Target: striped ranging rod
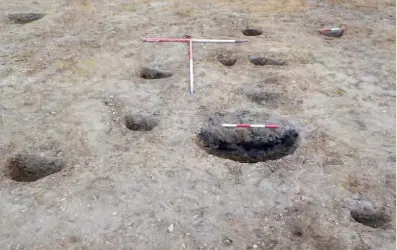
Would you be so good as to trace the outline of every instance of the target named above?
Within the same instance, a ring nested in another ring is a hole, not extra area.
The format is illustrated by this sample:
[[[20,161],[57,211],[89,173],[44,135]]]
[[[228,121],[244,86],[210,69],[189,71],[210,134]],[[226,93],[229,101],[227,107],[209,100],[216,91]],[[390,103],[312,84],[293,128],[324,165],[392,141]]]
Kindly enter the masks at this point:
[[[189,54],[190,82],[190,94],[192,95],[194,92],[194,83],[193,62],[193,43],[242,43],[249,42],[246,40],[233,40],[211,39],[194,39],[189,36],[184,37],[186,38],[143,38],[142,40],[145,42],[177,42],[186,43],[189,45],[189,49],[188,56]]]
[[[279,125],[269,124],[222,124],[222,127],[228,127],[233,128],[231,127],[238,128],[271,128],[276,129],[274,128],[279,128]]]
[[[145,42],[190,42],[190,41],[194,43],[245,43],[249,41],[247,40],[232,40],[212,39],[196,39],[189,37],[185,38],[143,38],[142,40]]]

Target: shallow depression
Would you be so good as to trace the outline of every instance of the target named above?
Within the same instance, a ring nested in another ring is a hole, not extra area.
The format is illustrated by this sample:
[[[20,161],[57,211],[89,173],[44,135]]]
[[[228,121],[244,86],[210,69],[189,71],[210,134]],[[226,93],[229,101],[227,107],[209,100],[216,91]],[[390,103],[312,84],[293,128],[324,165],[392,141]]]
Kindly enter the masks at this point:
[[[61,159],[54,157],[46,157],[40,154],[22,154],[22,153],[14,156],[9,159],[6,164],[6,169],[10,178],[15,181],[22,182],[33,182],[52,174],[56,173],[60,171],[65,167],[65,163]]]
[[[171,77],[173,74],[169,72],[165,72],[157,70],[144,67],[140,70],[139,76],[144,79],[159,79]]]
[[[277,66],[284,65],[287,63],[283,60],[279,59],[274,59],[266,57],[258,56],[249,56],[248,58],[251,63],[258,66],[273,65]]]
[[[40,19],[44,17],[46,15],[43,13],[39,13],[29,12],[27,13],[9,13],[6,15],[9,21],[10,21],[16,24],[24,24],[32,22]]]
[[[242,31],[243,35],[248,36],[258,36],[263,34],[263,31],[261,29],[251,28],[247,28],[243,30]]]
[[[390,221],[390,217],[383,211],[375,208],[371,202],[367,201],[359,201],[354,208],[351,209],[350,213],[352,218],[357,222],[369,227],[376,228],[381,228],[385,227],[388,222]]]
[[[225,52],[227,53],[222,53],[217,56],[218,61],[224,65],[229,67],[234,65],[237,61],[237,60],[236,56],[231,53]]]
[[[158,123],[156,119],[150,116],[136,115],[126,115],[124,118],[124,123],[127,129],[134,131],[149,131],[156,127]]]

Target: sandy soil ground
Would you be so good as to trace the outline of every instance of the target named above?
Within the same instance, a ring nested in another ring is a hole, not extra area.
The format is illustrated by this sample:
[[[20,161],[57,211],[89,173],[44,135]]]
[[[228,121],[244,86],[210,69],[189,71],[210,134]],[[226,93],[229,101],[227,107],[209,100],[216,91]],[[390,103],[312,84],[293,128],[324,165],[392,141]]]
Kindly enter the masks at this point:
[[[395,249],[395,76],[395,1],[343,0],[266,0],[196,1],[58,0],[14,1],[0,0],[0,163],[2,168],[0,180],[0,249],[352,249]],[[258,163],[241,163],[207,154],[196,142],[196,136],[212,114],[219,112],[237,112],[241,110],[266,113],[290,121],[299,129],[302,140],[298,149],[292,154],[277,160]],[[185,35],[201,38],[247,39],[249,43],[236,45],[198,44],[194,45],[196,92],[192,97],[188,93],[188,60],[186,44],[147,44],[140,41],[141,37],[160,36],[179,37]],[[33,182],[13,180],[7,169],[11,163],[22,159],[26,165],[53,166],[62,170]],[[125,116],[136,115],[153,116],[158,125],[149,131],[131,131],[125,127]],[[8,13],[37,12],[46,14],[43,18],[24,24],[15,24],[7,18]],[[251,55],[264,55],[285,60],[288,64],[279,66],[254,66],[247,58]],[[329,38],[319,35],[316,30],[325,26],[343,26],[347,29],[341,38]],[[142,66],[174,74],[167,78],[150,80],[139,77]],[[230,67],[222,65],[215,57],[224,52],[236,53],[237,63]],[[244,36],[241,31],[247,27],[260,28],[264,33],[259,36]]]

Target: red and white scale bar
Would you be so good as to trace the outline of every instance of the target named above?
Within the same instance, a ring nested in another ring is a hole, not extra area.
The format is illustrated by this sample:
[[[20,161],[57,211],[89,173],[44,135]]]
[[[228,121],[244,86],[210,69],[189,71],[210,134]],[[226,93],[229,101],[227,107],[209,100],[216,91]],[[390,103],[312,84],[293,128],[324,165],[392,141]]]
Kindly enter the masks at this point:
[[[190,78],[190,94],[194,94],[194,82],[193,63],[193,48],[192,44],[195,43],[242,43],[249,42],[246,40],[232,40],[210,39],[194,39],[190,37],[186,37],[188,38],[143,38],[142,40],[145,42],[182,42],[189,43],[189,54]]]
[[[247,40],[232,40],[212,39],[203,39],[185,38],[143,38],[142,40],[145,42],[190,42],[190,41],[194,43],[244,43],[249,41]]]
[[[279,128],[279,125],[271,124],[222,124],[222,127],[226,127],[243,128],[271,128],[276,129],[274,128]]]
[[[190,91],[189,91],[191,95],[194,93],[194,81],[193,64],[193,52],[192,39],[190,39],[189,42],[189,56],[190,78]]]

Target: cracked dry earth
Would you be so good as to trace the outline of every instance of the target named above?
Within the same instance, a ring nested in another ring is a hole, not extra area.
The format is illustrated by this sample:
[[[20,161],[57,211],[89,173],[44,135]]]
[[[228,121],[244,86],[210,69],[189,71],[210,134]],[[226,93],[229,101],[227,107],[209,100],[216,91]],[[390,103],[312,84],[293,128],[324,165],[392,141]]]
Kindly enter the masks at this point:
[[[343,1],[333,0],[229,0],[210,1],[88,0],[0,0],[0,215],[0,249],[314,249],[369,250],[395,249],[395,229],[395,2],[362,0]],[[141,37],[181,37],[185,35],[201,38],[248,39],[246,44],[194,44],[196,94],[188,95],[188,61],[186,44],[142,43]],[[281,129],[269,131],[219,128],[220,123],[247,122],[280,121]],[[344,27],[342,37],[327,37],[316,31],[323,27]]]

